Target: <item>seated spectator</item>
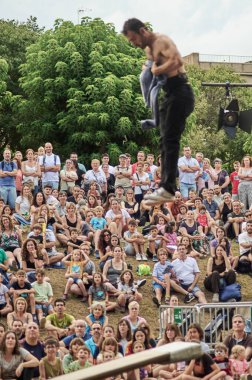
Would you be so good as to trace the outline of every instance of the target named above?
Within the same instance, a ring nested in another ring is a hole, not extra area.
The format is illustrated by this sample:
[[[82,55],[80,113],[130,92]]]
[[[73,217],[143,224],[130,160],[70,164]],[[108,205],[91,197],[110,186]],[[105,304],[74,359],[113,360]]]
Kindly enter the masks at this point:
[[[39,361],[25,349],[19,347],[18,339],[14,332],[8,330],[3,337],[0,349],[0,359],[1,377],[4,379],[13,379],[22,377],[27,380],[31,380],[33,377],[33,368],[39,366]],[[5,359],[8,357],[8,361]]]
[[[113,254],[114,257],[110,260],[106,261],[106,262],[103,269],[103,274],[104,278],[108,280],[109,283],[115,288],[117,288],[118,282],[119,279],[122,272],[127,269],[127,265],[125,261],[123,259],[123,252],[120,246],[116,246],[114,249]]]
[[[139,219],[140,215],[139,209],[139,205],[137,201],[135,200],[133,188],[129,188],[126,192],[125,197],[125,201],[122,201],[121,205],[122,209],[124,209],[128,212],[131,217],[131,218],[138,219]]]
[[[99,237],[102,230],[107,227],[107,223],[105,218],[103,218],[103,213],[104,211],[102,207],[101,206],[97,206],[94,210],[95,216],[91,219],[90,224],[92,227],[94,232],[94,236],[95,254],[97,259],[100,259],[98,247]]]
[[[182,336],[181,332],[177,324],[173,323],[167,323],[167,324],[164,331],[163,337],[158,341],[157,346],[157,347],[170,343],[175,342],[176,338]]]
[[[127,225],[129,221],[131,218],[127,211],[121,208],[117,200],[113,199],[111,203],[111,209],[107,211],[105,217],[107,221],[108,227],[111,232],[112,233],[117,234],[119,238],[121,238],[123,234],[123,232],[127,229]]]
[[[90,356],[90,352],[89,348],[85,345],[84,346],[80,346],[77,351],[77,360],[76,360],[69,364],[68,373],[74,372],[79,370],[91,367],[92,365],[90,362],[89,358]]]
[[[185,302],[190,302],[197,297],[199,302],[204,304],[207,303],[204,293],[200,289],[198,285],[198,281],[200,276],[200,271],[198,267],[197,263],[195,259],[186,255],[186,250],[185,245],[179,243],[178,248],[178,258],[173,261],[172,264],[176,277],[179,282],[179,287],[176,289],[173,283],[172,287],[181,293],[183,292],[178,288],[182,288],[187,291],[186,297],[185,298]]]
[[[186,236],[189,237],[192,242],[193,246],[195,250],[202,254],[207,254],[203,246],[203,242],[205,238],[205,233],[204,235],[202,226],[200,226],[199,222],[195,221],[194,216],[194,212],[189,210],[188,209],[186,216],[186,220],[180,224],[179,231],[180,232],[182,236]]]
[[[120,319],[117,325],[116,341],[117,339],[118,344],[120,344],[122,348],[124,356],[125,354],[125,353],[127,345],[132,339],[131,327],[129,321],[125,319]]]
[[[181,192],[177,191],[176,190],[173,202],[169,203],[169,208],[174,219],[175,220],[177,220],[177,215],[178,215],[180,211],[179,210],[180,205],[182,205],[183,204]]]
[[[49,259],[46,250],[43,248],[41,248],[41,244],[39,245],[35,239],[29,238],[25,240],[23,244],[21,253],[22,257],[22,267],[25,272],[27,272],[28,280],[32,278],[35,279],[35,275],[34,274],[36,269],[41,268],[43,268],[45,264],[49,265]]]
[[[238,236],[241,232],[242,223],[245,221],[245,215],[242,211],[241,205],[239,201],[233,201],[233,212],[229,213],[227,217],[228,219],[228,221],[225,226],[226,230],[226,232],[230,225],[231,227],[232,225],[232,236],[229,237],[231,237],[235,236],[236,242],[238,242]]]
[[[246,228],[246,232],[242,232],[239,236],[238,238],[240,254],[239,256],[235,257],[234,264],[234,268],[236,268],[239,262],[247,262],[251,264],[252,262],[252,252],[251,254],[252,246],[252,222],[251,218],[248,222],[247,220]]]
[[[31,227],[32,229],[35,223],[36,225],[38,218],[38,216],[40,209],[41,206],[46,204],[46,200],[44,195],[43,192],[38,192],[34,195],[32,204],[30,209],[31,221]]]
[[[158,230],[157,226],[153,225],[150,228],[150,233],[147,237],[148,241],[147,255],[152,258],[153,263],[158,261],[157,253],[159,248],[162,248],[163,244],[163,236],[158,234]]]
[[[134,277],[132,272],[128,269],[127,269],[120,275],[120,279],[118,283],[118,289],[119,295],[117,299],[118,306],[120,307],[122,311],[125,311],[125,309],[130,302],[135,301],[140,302],[142,299],[142,294],[138,292],[138,288],[134,281]]]
[[[59,298],[54,301],[54,313],[51,314],[46,317],[46,322],[45,326],[46,330],[49,330],[56,333],[59,338],[62,338],[66,336],[68,332],[68,329],[72,324],[75,319],[72,315],[65,313],[65,301],[60,298]]]
[[[207,290],[214,293],[212,301],[215,302],[219,302],[219,297],[220,289],[225,286],[233,284],[236,280],[236,276],[235,271],[231,269],[231,265],[226,253],[225,249],[222,245],[218,245],[215,250],[215,254],[214,257],[210,257],[208,261],[207,268],[207,276],[204,281],[204,285]]]
[[[90,337],[88,333],[86,331],[87,324],[86,323],[83,319],[81,319],[73,321],[74,333],[65,337],[64,339],[60,341],[60,347],[65,348],[70,351],[71,343],[74,339],[78,338],[84,341],[85,341]]]
[[[85,341],[85,346],[87,346],[91,352],[92,358],[96,363],[96,360],[100,350],[99,347],[102,336],[102,327],[100,323],[98,322],[94,322],[91,327],[91,338]]]
[[[203,200],[203,203],[205,206],[210,215],[211,218],[216,221],[220,219],[220,214],[218,205],[213,199],[214,194],[214,190],[212,189],[208,189],[206,199]]]
[[[148,336],[145,330],[145,329],[139,327],[135,329],[135,330],[133,333],[132,341],[128,343],[127,348],[126,346],[126,351],[125,355],[127,356],[128,355],[133,354],[133,348],[134,342],[139,341],[144,344],[145,349],[150,349],[151,347],[151,345],[149,341]]]
[[[209,352],[210,354],[210,349],[208,345],[203,341],[204,337],[204,333],[202,328],[201,327],[198,323],[191,323],[188,328],[185,340],[189,342],[197,341],[200,345],[203,352],[208,354]]]
[[[25,299],[30,306],[32,315],[36,323],[35,301],[34,292],[35,294],[35,292],[30,283],[26,278],[26,272],[23,270],[19,270],[16,274],[17,281],[13,282],[10,288],[10,294],[11,294],[13,298],[13,300],[14,304],[16,300],[21,297]]]
[[[136,330],[140,323],[147,323],[147,322],[144,318],[139,316],[139,309],[140,309],[139,305],[136,301],[132,301],[128,306],[129,313],[127,316],[123,317],[123,321],[124,319],[128,321],[130,325],[132,334],[135,330]]]
[[[249,365],[245,358],[245,351],[246,351],[244,346],[238,344],[234,346],[233,347],[231,351],[231,356],[229,360],[230,364],[231,373],[233,377],[234,378],[235,378],[244,374],[248,372]]]
[[[10,302],[9,291],[9,290],[6,285],[3,284],[4,275],[0,272],[0,317],[6,316],[8,313],[12,312],[13,309]]]
[[[15,205],[15,212],[13,216],[17,223],[21,224],[21,226],[28,225],[30,224],[31,217],[30,212],[33,199],[30,186],[26,184],[24,184],[21,191],[21,195],[16,198]]]
[[[136,219],[130,219],[128,223],[128,231],[124,232],[124,239],[126,242],[125,251],[126,255],[133,256],[135,256],[137,261],[141,261],[142,260],[146,261],[148,260],[144,250],[144,246],[145,240],[143,236],[137,229],[137,224],[135,220]]]
[[[186,205],[183,202],[179,207],[179,213],[177,215],[176,221],[178,225],[179,227],[180,225],[180,224],[186,220],[186,217],[188,209]]]
[[[32,314],[27,312],[27,304],[26,300],[22,297],[18,297],[14,302],[14,311],[8,314],[7,317],[7,324],[9,329],[12,329],[13,321],[16,320],[20,320],[23,324],[23,325],[25,328],[27,324],[34,321],[33,320]]]
[[[72,339],[69,346],[69,353],[68,353],[65,355],[64,355],[62,364],[64,373],[69,373],[70,369],[69,368],[70,364],[74,361],[77,360],[77,355],[79,347],[84,346],[84,344],[85,344],[83,339],[79,337],[75,337],[77,338]],[[60,345],[62,342],[61,340]]]
[[[166,223],[165,227],[163,239],[163,247],[167,249],[168,253],[172,256],[176,250],[178,241],[176,232],[177,228],[176,223],[173,221]]]
[[[89,295],[88,300],[88,304],[90,308],[91,308],[99,303],[101,308],[106,310],[107,311],[115,310],[116,304],[115,302],[110,302],[109,299],[109,293],[108,295],[109,288],[106,283],[104,283],[102,274],[97,272],[98,273],[94,273],[92,285],[89,287],[88,294]],[[91,320],[93,323],[92,319]]]
[[[44,344],[44,348],[46,355],[40,360],[39,367],[40,378],[41,380],[45,380],[53,378],[59,376],[63,374],[63,370],[62,363],[59,357],[56,356],[59,347],[59,343],[57,339],[53,338],[47,338]]]
[[[196,380],[199,378],[208,378],[212,380],[216,380],[224,378],[223,377],[223,373],[220,372],[220,368],[218,366],[213,360],[211,356],[206,353],[204,353],[200,358],[191,360],[189,364],[183,373],[182,377],[178,377],[177,379],[190,380]]]
[[[53,300],[53,292],[51,284],[49,282],[45,281],[45,273],[44,269],[40,268],[36,270],[36,281],[32,283],[32,288],[34,289],[35,293],[34,295],[35,299],[35,307],[37,315],[37,318],[41,328],[44,328],[45,320],[46,322],[45,316],[46,316],[53,313],[52,298]]]
[[[86,290],[82,279],[83,275],[83,269],[89,260],[89,258],[85,253],[78,249],[74,249],[72,253],[67,255],[62,261],[67,267],[67,271],[64,277],[68,280],[67,281],[62,299],[65,300],[67,299],[69,294],[71,290],[71,287],[74,283],[77,284],[81,292],[82,298],[82,302],[85,302],[87,299],[87,292]]]
[[[118,343],[114,337],[108,337],[104,339],[101,346],[101,351],[98,356],[97,359],[97,364],[98,364],[102,363],[102,359],[104,352],[112,351],[114,354],[116,359],[124,358],[123,357],[123,356],[119,351],[118,347]]]
[[[22,267],[21,258],[21,253],[22,235],[21,231],[13,225],[13,222],[10,216],[3,214],[1,218],[0,248],[1,248],[5,251],[8,258],[11,266],[13,266],[16,270],[18,264],[20,269]]]
[[[245,357],[247,361],[251,360],[252,356],[252,335],[244,332],[245,325],[245,321],[244,317],[240,314],[235,314],[232,318],[232,333],[227,336],[224,340],[224,344],[227,346],[228,350],[228,354],[230,355],[233,347],[239,342],[239,345],[241,345],[246,348],[245,349]]]

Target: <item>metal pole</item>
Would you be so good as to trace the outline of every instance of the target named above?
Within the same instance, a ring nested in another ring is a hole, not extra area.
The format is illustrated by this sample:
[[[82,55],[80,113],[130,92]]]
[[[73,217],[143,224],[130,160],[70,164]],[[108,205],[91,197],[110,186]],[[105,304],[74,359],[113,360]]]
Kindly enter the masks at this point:
[[[70,378],[73,380],[100,380],[110,376],[112,376],[138,368],[142,367],[148,364],[161,363],[167,364],[181,361],[190,360],[201,356],[202,354],[201,345],[195,343],[176,342],[151,349],[146,350],[142,352],[126,356],[126,357],[97,365],[68,374],[57,377],[57,380],[66,380]]]

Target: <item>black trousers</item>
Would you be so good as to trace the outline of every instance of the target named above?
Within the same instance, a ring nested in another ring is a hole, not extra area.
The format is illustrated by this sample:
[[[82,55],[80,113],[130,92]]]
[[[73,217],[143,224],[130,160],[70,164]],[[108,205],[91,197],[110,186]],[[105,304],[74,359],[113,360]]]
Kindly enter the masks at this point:
[[[168,79],[166,84],[163,88],[165,94],[160,109],[160,139],[161,161],[161,181],[159,186],[164,188],[172,193],[174,193],[176,189],[177,163],[179,158],[180,140],[182,134],[185,128],[186,119],[194,109],[194,95],[191,86],[188,84],[186,75],[179,75]]]
[[[205,278],[204,283],[205,288],[209,291],[215,293],[219,293],[220,289],[220,279],[223,278],[228,286],[236,282],[236,274],[233,270],[229,270],[229,271],[225,273],[223,277],[221,277],[220,278],[220,274],[216,271],[215,271],[210,275]]]

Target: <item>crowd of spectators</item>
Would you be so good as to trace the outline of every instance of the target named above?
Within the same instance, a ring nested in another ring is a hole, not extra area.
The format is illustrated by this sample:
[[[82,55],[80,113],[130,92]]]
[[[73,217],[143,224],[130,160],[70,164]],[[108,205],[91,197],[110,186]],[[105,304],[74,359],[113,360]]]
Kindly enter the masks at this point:
[[[101,160],[92,159],[90,171],[79,160],[75,152],[62,163],[60,158],[54,151],[50,142],[36,151],[28,148],[24,156],[19,150],[13,155],[9,148],[5,148],[0,166],[0,317],[0,379],[33,378],[47,379],[146,350],[167,343],[185,341],[200,342],[204,354],[200,359],[168,365],[151,365],[108,379],[197,379],[235,379],[252,377],[252,336],[245,331],[245,318],[238,314],[232,317],[232,332],[223,343],[216,343],[214,357],[210,355],[209,346],[204,342],[202,326],[195,323],[190,325],[184,337],[175,321],[173,310],[183,295],[181,304],[195,302],[205,304],[210,301],[217,305],[226,289],[229,301],[241,300],[242,291],[237,296],[237,273],[251,274],[252,254],[252,159],[249,155],[234,163],[234,171],[229,174],[222,166],[222,161],[216,157],[213,164],[199,152],[193,158],[190,147],[183,147],[183,155],[178,162],[178,189],[172,202],[151,207],[145,204],[144,195],[157,189],[160,181],[160,157],[154,165],[154,155],[138,151],[136,163],[131,163],[131,155],[127,153],[119,155],[117,165],[111,167],[108,154],[103,154]],[[168,307],[165,334],[157,340],[153,338],[147,315],[141,315],[140,308],[143,297],[141,290],[147,280],[136,275],[136,265],[139,273],[152,272],[152,285],[147,294],[158,308],[164,302]],[[85,304],[90,312],[82,320],[67,312],[67,300],[74,296],[79,309]],[[64,292],[60,298],[55,298],[50,276],[50,269],[58,270],[60,279],[64,284]],[[117,325],[110,324],[110,311],[115,312],[118,317]]]

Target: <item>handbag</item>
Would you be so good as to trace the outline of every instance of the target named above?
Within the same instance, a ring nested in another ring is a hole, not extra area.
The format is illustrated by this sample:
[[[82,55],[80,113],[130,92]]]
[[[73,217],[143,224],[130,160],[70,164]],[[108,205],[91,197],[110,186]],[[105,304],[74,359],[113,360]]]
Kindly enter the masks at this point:
[[[220,290],[220,301],[222,302],[226,302],[231,299],[235,299],[237,302],[241,301],[242,296],[241,293],[241,285],[238,283],[234,283],[232,284],[227,286]]]

